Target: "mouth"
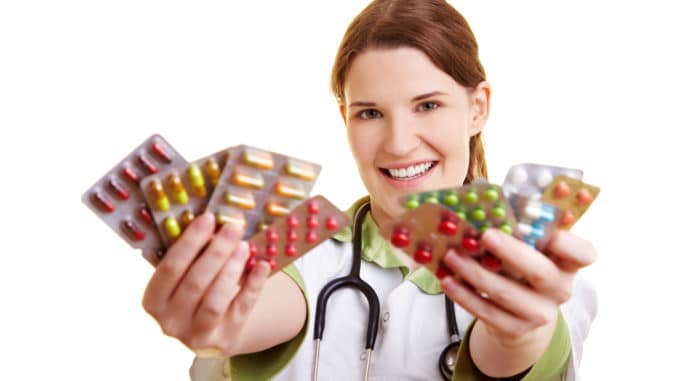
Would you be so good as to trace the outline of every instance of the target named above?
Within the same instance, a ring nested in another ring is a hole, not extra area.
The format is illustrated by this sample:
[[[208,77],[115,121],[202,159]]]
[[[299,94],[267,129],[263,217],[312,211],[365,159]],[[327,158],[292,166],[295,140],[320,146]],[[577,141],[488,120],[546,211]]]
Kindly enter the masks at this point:
[[[378,167],[381,173],[392,180],[405,182],[412,181],[427,175],[429,173],[438,165],[439,161],[426,161],[405,165],[395,165],[389,168]]]

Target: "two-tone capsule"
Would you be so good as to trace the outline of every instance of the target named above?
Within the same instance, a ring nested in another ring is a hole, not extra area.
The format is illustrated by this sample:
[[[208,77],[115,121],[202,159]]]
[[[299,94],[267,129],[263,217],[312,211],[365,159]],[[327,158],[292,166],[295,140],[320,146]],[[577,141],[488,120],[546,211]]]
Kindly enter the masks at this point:
[[[205,171],[210,182],[213,186],[217,184],[221,174],[221,168],[217,162],[214,158],[210,158],[205,162],[204,167]]]
[[[304,180],[311,181],[315,179],[317,175],[314,167],[311,165],[293,160],[289,160],[285,167],[288,174],[299,178]]]
[[[555,219],[556,209],[552,206],[548,204],[536,201],[529,201],[523,209],[523,212],[521,216],[527,218],[531,220],[535,220],[540,221],[546,223],[553,222]]]
[[[128,218],[127,218],[122,221],[122,228],[125,233],[131,240],[136,241],[143,241],[145,237],[144,233],[134,221]]]
[[[149,185],[150,189],[150,193],[153,199],[158,210],[163,211],[168,211],[170,208],[170,202],[162,185],[160,181],[154,178]]]
[[[251,148],[246,148],[243,154],[243,159],[246,164],[262,169],[268,170],[274,168],[274,160],[272,155],[270,152],[262,151]]]
[[[189,199],[188,193],[185,188],[179,176],[175,173],[171,173],[168,177],[167,181],[173,197],[176,202],[183,205],[188,203]]]
[[[207,190],[205,185],[205,181],[201,170],[197,164],[191,164],[188,168],[188,177],[193,193],[198,197],[205,197],[207,194]]]

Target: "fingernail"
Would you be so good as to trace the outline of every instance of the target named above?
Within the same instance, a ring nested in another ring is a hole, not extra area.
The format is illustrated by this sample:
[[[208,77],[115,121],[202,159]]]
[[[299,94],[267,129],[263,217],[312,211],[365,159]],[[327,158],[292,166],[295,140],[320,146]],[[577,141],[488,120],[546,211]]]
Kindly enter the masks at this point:
[[[213,223],[214,219],[214,215],[211,213],[206,213],[201,216],[195,221],[198,229],[203,230],[208,230],[212,228]]]
[[[240,242],[236,250],[235,256],[237,260],[242,260],[248,257],[249,251],[249,244],[246,242]]]
[[[462,263],[462,259],[455,251],[451,250],[449,250],[445,257],[446,262],[450,264],[452,266],[457,267],[461,265]]]

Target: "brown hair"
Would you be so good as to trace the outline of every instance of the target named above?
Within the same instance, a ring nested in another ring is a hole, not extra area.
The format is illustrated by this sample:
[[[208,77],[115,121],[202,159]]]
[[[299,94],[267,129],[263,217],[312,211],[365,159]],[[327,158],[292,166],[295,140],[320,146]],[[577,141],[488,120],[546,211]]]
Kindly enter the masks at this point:
[[[344,101],[344,87],[347,74],[351,64],[357,55],[369,48],[391,48],[403,46],[409,46],[420,50],[428,56],[436,66],[449,75],[458,83],[467,88],[473,89],[481,82],[485,80],[485,71],[479,59],[477,41],[466,20],[461,14],[444,0],[375,0],[366,7],[350,24],[338,49],[331,75],[331,88],[339,103]],[[464,182],[468,183],[477,178],[487,178],[487,170],[481,133],[472,136],[469,142],[470,157],[468,170]]]

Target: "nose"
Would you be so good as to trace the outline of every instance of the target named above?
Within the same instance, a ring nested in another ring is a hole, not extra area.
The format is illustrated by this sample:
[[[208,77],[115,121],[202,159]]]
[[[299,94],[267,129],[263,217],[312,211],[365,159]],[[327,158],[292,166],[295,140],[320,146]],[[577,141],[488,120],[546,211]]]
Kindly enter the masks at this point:
[[[392,115],[386,118],[383,146],[383,150],[387,153],[396,156],[406,156],[417,148],[420,143],[415,124],[410,119],[402,115]]]

